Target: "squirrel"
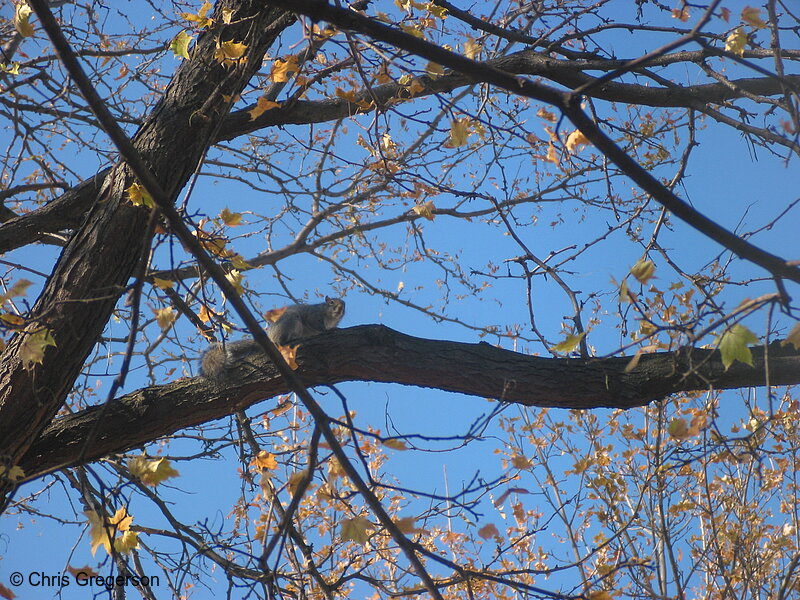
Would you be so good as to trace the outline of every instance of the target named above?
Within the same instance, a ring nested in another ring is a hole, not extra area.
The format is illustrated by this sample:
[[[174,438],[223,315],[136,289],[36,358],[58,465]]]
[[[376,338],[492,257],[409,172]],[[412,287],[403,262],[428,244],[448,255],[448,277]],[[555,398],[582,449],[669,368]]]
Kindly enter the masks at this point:
[[[330,298],[326,296],[324,303],[314,304],[297,304],[287,306],[282,315],[267,329],[267,335],[274,344],[284,346],[293,344],[336,328],[345,313],[345,302],[339,298]],[[259,355],[263,353],[261,346],[251,338],[224,344],[214,344],[205,351],[201,358],[201,367],[200,374],[206,378],[217,379],[223,376],[227,370],[254,355]]]

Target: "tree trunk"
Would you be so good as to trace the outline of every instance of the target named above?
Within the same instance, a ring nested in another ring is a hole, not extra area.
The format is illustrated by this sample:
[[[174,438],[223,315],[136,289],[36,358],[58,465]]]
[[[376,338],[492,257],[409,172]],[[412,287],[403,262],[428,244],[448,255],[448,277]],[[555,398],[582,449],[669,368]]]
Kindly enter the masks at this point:
[[[0,358],[0,458],[5,465],[16,465],[27,449],[51,421],[62,404],[142,257],[149,249],[151,237],[148,233],[149,208],[135,206],[127,199],[126,190],[132,181],[126,166],[122,163],[113,168],[84,221],[63,251],[50,278],[32,311],[26,330],[12,339]],[[163,188],[174,200],[201,160],[208,144],[230,108],[227,98],[236,97],[261,66],[263,55],[283,29],[294,21],[294,17],[256,0],[224,0],[218,3],[214,17],[214,28],[199,37],[189,60],[182,63],[164,94],[135,136],[133,143]],[[44,327],[52,333],[56,346],[46,348],[42,362],[26,370],[20,351],[28,334]],[[243,42],[247,47],[245,57],[236,64],[223,65],[214,57],[218,41]],[[233,9],[232,25],[222,25],[222,8]],[[5,495],[10,487],[0,483],[0,491]]]

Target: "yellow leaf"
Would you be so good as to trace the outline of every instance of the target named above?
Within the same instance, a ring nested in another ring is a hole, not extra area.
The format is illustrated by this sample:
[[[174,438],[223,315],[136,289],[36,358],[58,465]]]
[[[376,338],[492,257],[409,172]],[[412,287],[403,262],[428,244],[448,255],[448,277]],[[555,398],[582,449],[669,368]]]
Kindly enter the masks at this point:
[[[629,289],[626,279],[622,281],[619,287],[619,291],[618,300],[620,304],[629,303],[636,301],[636,294]]]
[[[553,142],[548,142],[548,150],[546,156],[544,157],[547,162],[553,163],[557,165],[561,162]]]
[[[325,482],[317,489],[316,496],[319,500],[329,503],[333,502],[339,495],[337,490],[335,486],[329,482]]]
[[[158,277],[153,277],[153,284],[158,288],[163,290],[170,289],[174,287],[174,282],[169,280],[157,278]]]
[[[743,57],[748,37],[747,35],[741,27],[737,27],[726,39],[725,50]]]
[[[288,82],[290,73],[296,73],[299,69],[297,56],[293,55],[284,60],[278,59],[273,62],[270,76],[273,82]]]
[[[389,448],[396,450],[402,451],[409,450],[405,442],[395,438],[391,439],[387,439],[383,441],[383,445]]]
[[[226,24],[231,24],[233,15],[234,13],[233,9],[227,8],[225,8],[221,11],[223,23]]]
[[[562,353],[567,353],[571,352],[577,348],[581,341],[585,336],[587,332],[583,332],[577,335],[573,334],[569,335],[561,342],[553,346],[552,350]]]
[[[18,75],[20,71],[19,70],[20,66],[18,62],[14,61],[9,67],[6,63],[0,63],[0,71],[13,75]]]
[[[736,324],[724,333],[718,339],[718,344],[723,364],[726,370],[730,367],[733,362],[737,360],[753,367],[752,353],[748,345],[757,343],[759,341],[756,335],[746,327],[740,324]]]
[[[767,24],[761,19],[760,13],[760,9],[750,6],[746,6],[742,11],[741,16],[741,20],[745,23],[757,29],[766,28]]]
[[[433,201],[428,201],[423,204],[414,206],[411,210],[418,215],[430,221],[434,221],[435,217],[433,212],[436,208]]]
[[[445,8],[437,5],[433,2],[427,2],[425,5],[426,10],[432,14],[442,19],[446,18],[448,14],[448,10]]]
[[[335,480],[345,476],[345,471],[338,459],[333,459],[328,462],[328,475],[329,479]],[[328,447],[326,444],[324,447]]]
[[[390,76],[388,68],[388,64],[384,62],[379,69],[375,76],[378,83],[383,84],[390,83],[394,80]]]
[[[251,264],[246,261],[240,254],[236,253],[229,257],[229,259],[234,268],[240,271],[248,270],[254,268]]]
[[[223,42],[217,42],[217,48],[215,52],[215,58],[218,62],[227,66],[230,66],[241,59],[244,55],[248,45],[230,40]]]
[[[67,565],[66,570],[74,576],[76,576],[80,573],[84,573],[89,576],[93,577],[99,575],[96,571],[87,565],[80,567],[74,567],[70,565]]]
[[[167,331],[175,321],[177,317],[177,313],[174,308],[170,307],[154,310],[157,322],[162,331]]]
[[[117,532],[127,532],[132,522],[132,516],[128,515],[126,507],[123,507],[116,511],[115,515],[106,521],[94,511],[87,511],[84,513],[87,517],[90,526],[89,533],[92,555],[95,555],[97,548],[102,545],[108,554],[111,555],[112,541],[114,539],[114,547],[117,551],[126,552],[136,547],[136,545],[131,546],[132,541],[129,537],[124,543],[123,550],[119,547],[115,538]]]
[[[233,227],[241,224],[242,217],[241,213],[231,212],[226,206],[220,213],[220,217],[225,224],[225,225]]]
[[[250,120],[255,120],[265,112],[271,109],[281,107],[280,103],[269,100],[264,96],[258,98],[257,102],[255,107],[248,111],[250,115]]]
[[[296,356],[297,348],[288,346],[277,346],[277,347],[285,361],[292,370],[295,370],[299,368],[299,366],[296,361]]]
[[[445,146],[451,148],[456,148],[465,145],[470,132],[471,119],[467,117],[451,121],[450,134],[449,139]]]
[[[196,14],[188,13],[182,13],[181,16],[185,19],[197,25],[197,27],[203,29],[208,27],[213,23],[213,19],[206,17],[208,11],[212,8],[212,4],[208,0],[204,0],[203,4]]]
[[[20,355],[24,369],[29,370],[33,369],[34,365],[42,363],[44,354],[47,347],[52,346],[57,346],[49,329],[44,328],[26,335],[20,350]]]
[[[340,536],[343,541],[353,541],[363,545],[368,541],[369,536],[368,531],[373,528],[372,524],[364,517],[355,517],[350,519],[345,519],[340,522]]]
[[[124,554],[130,553],[128,552],[139,547],[138,538],[138,533],[131,531],[125,531],[122,536],[121,536],[114,541],[114,548],[117,553]]]
[[[681,418],[673,418],[670,422],[667,430],[670,437],[679,440],[686,440],[689,436],[689,427],[685,419]]]
[[[468,58],[473,59],[477,58],[480,54],[482,47],[480,43],[468,36],[467,40],[464,44],[464,53]]]
[[[312,32],[315,37],[322,38],[329,38],[337,34],[338,30],[334,27],[329,25],[322,29],[316,23],[312,27]]]
[[[583,146],[590,144],[589,140],[585,136],[581,131],[575,130],[568,136],[565,145],[568,151],[572,153],[576,153]]]
[[[229,281],[236,291],[240,295],[244,293],[244,289],[242,284],[243,276],[241,272],[236,269],[234,269],[227,273],[225,278]]]
[[[156,486],[170,478],[176,477],[180,474],[171,465],[169,460],[163,457],[151,459],[145,455],[141,455],[128,460],[127,465],[129,471],[146,485],[151,486]]]
[[[532,468],[533,464],[532,460],[529,459],[524,456],[520,455],[516,455],[511,458],[511,464],[516,468],[522,470],[526,470]]]
[[[203,304],[198,314],[198,318],[204,323],[207,323],[218,314],[212,309],[207,306],[208,305]]]
[[[478,535],[482,538],[487,540],[501,537],[497,528],[494,524],[488,524],[478,530]]]
[[[399,84],[403,86],[410,96],[414,96],[425,89],[425,86],[416,78],[408,74],[404,74],[398,81]]]
[[[209,252],[221,258],[227,258],[233,254],[232,252],[226,249],[227,241],[222,237],[216,236],[212,236],[201,229],[197,229],[194,234],[197,238],[199,243]]]
[[[32,10],[25,1],[18,3],[15,8],[14,24],[17,31],[22,37],[29,37],[33,36],[35,31],[33,26],[29,23],[29,17],[32,12]]]
[[[260,469],[274,470],[278,468],[278,464],[274,455],[262,449],[253,460],[252,464],[257,468]]]
[[[346,91],[339,87],[335,88],[335,95],[340,98],[344,99],[350,102],[356,103],[358,101],[358,97],[356,91],[352,90]]]
[[[411,9],[414,8],[421,10],[426,10],[426,5],[422,3],[411,0],[395,0],[395,5],[404,10],[411,12]]]
[[[396,142],[392,139],[390,134],[386,132],[382,134],[380,144],[381,148],[386,155],[396,156],[397,146]]]
[[[644,284],[653,277],[656,268],[653,262],[649,260],[640,260],[630,269],[630,273],[641,283]]]
[[[170,48],[176,57],[187,59],[189,58],[189,52],[188,47],[193,37],[184,31],[182,31],[174,37],[170,44]]]
[[[152,209],[155,205],[151,196],[144,187],[139,184],[134,182],[126,190],[128,199],[134,206],[144,206]]]

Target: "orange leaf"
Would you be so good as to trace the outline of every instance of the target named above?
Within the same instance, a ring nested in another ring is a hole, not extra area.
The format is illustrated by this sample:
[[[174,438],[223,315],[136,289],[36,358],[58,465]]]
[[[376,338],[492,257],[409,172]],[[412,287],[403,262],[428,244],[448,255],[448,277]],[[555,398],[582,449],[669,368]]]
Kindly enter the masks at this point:
[[[259,469],[263,469],[274,470],[278,468],[278,464],[274,455],[262,449],[253,460],[251,464]]]

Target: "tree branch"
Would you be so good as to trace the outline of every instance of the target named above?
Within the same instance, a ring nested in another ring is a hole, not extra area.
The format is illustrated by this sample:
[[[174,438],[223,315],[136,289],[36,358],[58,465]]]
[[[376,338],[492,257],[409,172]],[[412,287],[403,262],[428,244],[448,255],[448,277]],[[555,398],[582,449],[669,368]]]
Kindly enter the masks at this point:
[[[269,0],[270,4],[311,17],[316,20],[324,20],[344,29],[354,31],[387,43],[467,75],[474,82],[483,82],[515,94],[543,102],[555,107],[585,135],[593,145],[640,187],[684,222],[737,255],[767,270],[777,280],[780,291],[786,295],[780,278],[800,283],[800,268],[779,256],[774,255],[750,243],[719,225],[694,208],[657,180],[653,175],[618,146],[581,108],[581,96],[529,79],[523,78],[471,59],[352,11],[317,0]]]
[[[773,342],[765,362],[763,348],[752,348],[754,366],[736,362],[725,371],[718,351],[692,349],[643,355],[630,373],[625,371],[632,357],[596,359],[545,358],[520,354],[483,343],[473,344],[415,338],[380,325],[366,325],[331,332],[305,342],[298,350],[298,374],[310,387],[350,381],[384,382],[426,387],[531,406],[582,409],[605,407],[625,409],[645,405],[674,393],[713,389],[727,389],[765,385],[767,361],[770,385],[800,384],[800,352]],[[231,372],[226,380],[216,383],[200,376],[167,384],[141,389],[101,407],[93,407],[55,420],[29,449],[20,464],[28,479],[75,464],[84,449],[86,462],[138,447],[179,430],[221,418],[290,390],[267,357],[255,357]],[[95,438],[86,443],[90,431],[96,431]]]
[[[394,82],[356,91],[353,101],[341,98],[292,102],[265,112],[252,121],[250,112],[256,104],[229,113],[213,142],[228,141],[268,127],[287,125],[300,125],[330,122],[356,114],[374,112],[390,102],[409,101],[434,94],[451,92],[474,81],[472,77],[456,72],[434,79],[422,75],[418,80],[425,87],[412,98],[408,97],[405,87]],[[782,95],[787,86],[800,87],[800,75],[787,75],[782,79],[762,77],[732,80],[730,85],[715,83],[691,85],[653,86],[616,82],[606,82],[595,88],[591,87],[585,95],[602,100],[657,107],[680,107],[701,109],[709,104],[719,104],[748,94],[765,96]],[[78,226],[109,170],[107,169],[75,186],[43,207],[0,225],[0,254],[39,240],[46,233],[54,233]],[[522,51],[480,63],[513,74],[542,77],[570,89],[591,84],[595,79],[584,71],[611,71],[624,65],[627,61],[602,59],[567,61],[553,58],[533,50]],[[676,53],[650,60],[646,66],[662,66],[679,62],[697,62],[715,54],[710,49]],[[761,51],[748,51],[749,55],[761,58]],[[364,103],[376,101],[380,104],[365,108]]]

